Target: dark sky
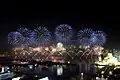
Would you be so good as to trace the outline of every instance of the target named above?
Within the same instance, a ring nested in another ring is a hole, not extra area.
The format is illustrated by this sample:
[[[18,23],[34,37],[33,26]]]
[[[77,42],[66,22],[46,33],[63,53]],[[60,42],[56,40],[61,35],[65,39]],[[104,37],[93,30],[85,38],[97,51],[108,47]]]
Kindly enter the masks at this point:
[[[88,8],[90,7],[83,8],[79,8],[77,5],[76,8],[73,4],[73,6],[66,6],[62,7],[61,4],[58,9],[58,6],[59,5],[51,7],[47,5],[36,4],[32,3],[28,5],[24,4],[12,3],[14,4],[6,4],[5,6],[1,6],[0,19],[0,50],[7,50],[5,49],[7,46],[7,41],[5,38],[9,32],[14,31],[21,26],[27,27],[30,28],[36,28],[37,25],[42,25],[48,27],[48,29],[52,30],[58,25],[64,23],[71,25],[75,30],[80,29],[87,28],[91,28],[94,30],[101,30],[105,31],[108,36],[107,37],[107,41],[106,46],[110,48],[113,47],[117,48],[120,47],[120,35],[119,37],[120,31],[119,27],[120,25],[120,16],[117,9],[107,8]],[[55,8],[56,7],[56,10]]]

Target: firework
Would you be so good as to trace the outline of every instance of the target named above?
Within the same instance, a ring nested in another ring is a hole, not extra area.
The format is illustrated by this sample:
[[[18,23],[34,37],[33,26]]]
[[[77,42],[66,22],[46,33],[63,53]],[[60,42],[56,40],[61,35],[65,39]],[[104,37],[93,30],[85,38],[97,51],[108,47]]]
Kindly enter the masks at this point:
[[[17,31],[22,34],[23,37],[30,37],[31,36],[31,32],[33,32],[27,28],[22,28],[24,27],[21,28],[20,27]]]
[[[91,38],[90,42],[91,41],[93,45],[101,45],[105,44],[106,40],[106,34],[102,31],[97,31],[93,33],[92,33]]]
[[[44,46],[50,43],[51,38],[51,34],[50,34],[49,30],[48,30],[44,27],[40,27],[42,26],[38,27],[38,28],[34,30],[34,38],[36,41],[38,45],[43,46]]]
[[[91,29],[85,28],[87,29],[81,30],[79,31],[77,35],[78,39],[78,42],[82,45],[86,45],[84,46],[88,45],[91,45],[90,39],[91,35],[93,32]]]
[[[23,36],[18,32],[10,32],[8,35],[8,43],[14,45],[14,46],[17,45],[21,45],[22,43]]]
[[[55,35],[58,42],[62,42],[65,43],[69,42],[72,36],[73,32],[72,28],[70,28],[72,27],[66,24],[62,24],[58,26],[57,26],[55,31]]]
[[[22,34],[23,38],[22,41],[23,43],[21,44],[29,45],[33,44],[34,40],[33,38],[33,34],[31,33],[33,33],[31,29],[30,31],[28,28],[22,28],[18,29],[18,32]]]

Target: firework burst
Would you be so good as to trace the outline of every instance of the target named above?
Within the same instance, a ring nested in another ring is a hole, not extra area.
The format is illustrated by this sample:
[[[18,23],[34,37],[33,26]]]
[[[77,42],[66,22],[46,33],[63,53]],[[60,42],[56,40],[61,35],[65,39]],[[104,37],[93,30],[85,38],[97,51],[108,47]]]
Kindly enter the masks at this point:
[[[106,34],[102,31],[97,31],[93,33],[92,33],[91,38],[90,42],[91,41],[93,45],[104,45],[106,41]]]
[[[78,42],[82,45],[86,45],[84,46],[88,45],[91,45],[90,39],[91,35],[93,32],[91,29],[85,28],[87,29],[81,30],[79,31],[77,35],[78,39]]]
[[[23,37],[22,41],[24,45],[29,45],[33,44],[33,37],[32,30],[27,29],[29,28],[25,28],[21,27],[23,28],[18,29],[18,32],[22,34]]]
[[[36,41],[38,45],[43,46],[44,46],[50,43],[51,41],[51,35],[49,31],[50,30],[48,30],[44,27],[40,27],[42,26],[38,27],[38,28],[34,30],[34,38]]]
[[[72,36],[73,32],[72,27],[66,24],[60,24],[62,25],[57,26],[55,31],[55,35],[58,42],[69,43],[70,40]]]
[[[23,37],[19,32],[10,32],[8,35],[8,43],[14,45],[14,46],[17,45],[21,45],[23,42],[22,43]]]

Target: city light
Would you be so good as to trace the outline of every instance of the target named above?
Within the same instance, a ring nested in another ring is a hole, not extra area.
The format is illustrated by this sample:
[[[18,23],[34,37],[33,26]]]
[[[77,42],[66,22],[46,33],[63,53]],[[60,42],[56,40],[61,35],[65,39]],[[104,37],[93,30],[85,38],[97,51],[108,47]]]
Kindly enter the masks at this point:
[[[103,65],[113,65],[117,66],[120,65],[120,62],[116,59],[118,58],[113,57],[112,53],[108,53],[108,55],[103,59],[105,60],[100,61],[96,61],[95,63],[101,65],[99,66],[97,67],[102,68],[105,66],[100,66]]]

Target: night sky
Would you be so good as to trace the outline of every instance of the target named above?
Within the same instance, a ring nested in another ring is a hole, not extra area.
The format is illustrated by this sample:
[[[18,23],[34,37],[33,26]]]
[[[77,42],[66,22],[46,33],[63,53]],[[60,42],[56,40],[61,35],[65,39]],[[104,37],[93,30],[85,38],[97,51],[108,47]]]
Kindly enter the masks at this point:
[[[82,29],[87,28],[91,28],[94,30],[104,30],[107,35],[107,42],[105,46],[108,48],[118,48],[119,50],[120,44],[120,35],[119,37],[120,31],[119,27],[120,25],[120,18],[119,14],[117,10],[105,8],[100,9],[87,8],[81,9],[71,6],[73,7],[68,7],[67,5],[67,8],[63,7],[59,6],[61,7],[55,9],[56,6],[50,7],[48,5],[46,9],[45,5],[40,6],[40,4],[38,5],[32,5],[30,4],[26,6],[26,4],[11,4],[11,5],[6,4],[6,6],[1,6],[0,23],[0,51],[6,51],[8,48],[7,42],[6,38],[8,33],[12,31],[14,31],[22,26],[33,29],[34,28],[36,28],[38,24],[39,25],[46,26],[49,30],[53,31],[57,25],[65,23],[66,24],[68,24],[72,26],[74,30]]]

